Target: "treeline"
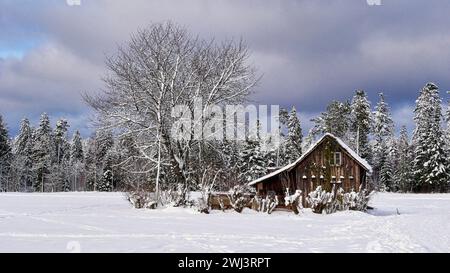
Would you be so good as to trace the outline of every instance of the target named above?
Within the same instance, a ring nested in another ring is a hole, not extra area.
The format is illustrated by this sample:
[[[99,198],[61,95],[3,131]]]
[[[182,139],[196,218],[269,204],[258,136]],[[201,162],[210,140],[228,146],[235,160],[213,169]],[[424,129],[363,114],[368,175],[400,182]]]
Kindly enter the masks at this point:
[[[97,131],[93,137],[83,140],[78,130],[75,132],[69,141],[68,134],[69,123],[63,119],[58,120],[53,129],[48,115],[44,113],[41,117],[38,126],[34,128],[26,118],[22,120],[19,133],[14,139],[9,139],[7,127],[0,114],[0,191],[50,192],[63,191],[81,191],[92,190],[101,191],[122,190],[126,188],[124,184],[124,171],[120,168],[121,156],[124,151],[121,140],[114,138],[111,131]]]
[[[70,138],[67,132],[70,126],[66,119],[59,119],[53,129],[48,115],[43,113],[37,126],[33,127],[27,118],[23,119],[16,137],[10,138],[7,126],[0,114],[0,192],[50,192],[73,191],[126,191],[140,188],[150,191],[154,190],[155,169],[148,170],[148,159],[144,157],[137,147],[138,143],[131,135],[114,133],[113,130],[97,130],[89,137],[84,140],[77,129]],[[264,140],[259,137],[242,142],[220,141],[208,144],[215,148],[204,147],[200,159],[193,156],[190,160],[194,170],[197,165],[200,171],[197,178],[193,178],[189,190],[201,189],[201,180],[216,178],[214,189],[219,190],[227,190],[236,185],[242,185],[266,174],[269,168],[287,164],[301,155],[302,131],[296,111],[294,107],[290,112],[282,110],[282,123],[287,135],[282,137],[282,148],[265,151],[262,147]],[[163,190],[175,190],[180,186],[173,178],[170,165],[162,166],[161,177]]]
[[[282,109],[280,116],[282,133],[280,146],[272,149],[262,149],[270,135],[265,138],[248,138],[244,141],[209,141],[207,145],[201,146],[188,158],[190,184],[186,191],[201,190],[205,183],[214,183],[215,190],[227,190],[236,185],[243,185],[266,174],[270,171],[295,161],[322,134],[331,133],[342,139],[372,165],[373,171],[369,181],[372,189],[399,192],[448,192],[450,177],[450,136],[448,124],[450,120],[450,109],[443,113],[438,88],[435,84],[429,83],[420,92],[414,111],[415,130],[411,139],[405,126],[401,127],[399,135],[395,135],[395,126],[389,106],[382,93],[373,109],[364,91],[357,91],[350,101],[333,101],[319,117],[313,119],[314,125],[304,139],[299,117],[294,107],[289,111]],[[68,133],[69,124],[63,119],[58,120],[52,129],[48,115],[44,113],[37,127],[33,128],[27,118],[22,121],[18,135],[13,139],[9,138],[7,128],[0,115],[0,191],[36,191],[40,192],[93,190],[102,191],[143,189],[154,191],[157,171],[153,166],[158,157],[155,152],[147,159],[134,135],[115,133],[110,130],[98,130],[89,138],[83,139],[77,130],[69,140]],[[177,190],[180,185],[170,164],[162,164],[160,172],[160,190]],[[163,153],[160,158],[164,160],[170,155]]]

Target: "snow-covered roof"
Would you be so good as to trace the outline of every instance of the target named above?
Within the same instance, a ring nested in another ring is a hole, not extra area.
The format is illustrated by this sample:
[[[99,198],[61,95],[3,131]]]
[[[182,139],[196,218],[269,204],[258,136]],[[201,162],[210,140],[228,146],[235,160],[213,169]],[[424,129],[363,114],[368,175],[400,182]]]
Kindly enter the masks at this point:
[[[358,162],[370,173],[372,172],[372,168],[368,162],[364,159],[362,158],[346,144],[339,138],[329,133],[328,133],[324,136],[328,135],[335,139],[344,150],[354,159]]]
[[[254,185],[279,174],[285,171],[291,170],[293,168],[310,154],[327,136],[332,138],[337,141],[340,146],[355,160],[364,168],[370,173],[372,172],[372,168],[365,159],[362,158],[355,152],[346,144],[339,138],[330,133],[326,133],[317,141],[312,145],[310,147],[306,152],[302,154],[302,156],[292,163],[286,166],[255,180],[248,183],[249,186]]]

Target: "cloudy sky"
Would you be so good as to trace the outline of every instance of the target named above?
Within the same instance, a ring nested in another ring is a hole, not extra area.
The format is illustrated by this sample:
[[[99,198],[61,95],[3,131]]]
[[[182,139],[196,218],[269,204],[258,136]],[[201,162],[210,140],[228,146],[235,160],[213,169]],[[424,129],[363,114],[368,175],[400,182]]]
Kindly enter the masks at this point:
[[[131,33],[152,23],[170,20],[185,26],[192,32],[206,38],[214,36],[217,40],[242,36],[251,47],[253,63],[264,76],[253,99],[263,104],[295,105],[305,126],[309,128],[309,119],[322,111],[332,99],[350,99],[355,89],[365,89],[374,105],[380,91],[384,92],[393,112],[397,125],[405,124],[412,128],[412,109],[420,88],[430,80],[439,85],[445,102],[450,96],[444,92],[450,89],[450,0],[381,0],[382,6],[369,6],[365,0],[319,0],[275,1],[242,0],[214,1],[81,0],[81,6],[69,6],[65,0],[0,0],[0,110],[13,134],[17,132],[18,124],[24,116],[36,123],[41,112],[48,112],[53,120],[60,117],[68,118],[73,128],[80,129],[84,135],[89,134],[89,109],[81,99],[81,92],[96,92],[102,88],[101,76],[105,73],[104,58],[113,53],[119,44],[126,43]]]

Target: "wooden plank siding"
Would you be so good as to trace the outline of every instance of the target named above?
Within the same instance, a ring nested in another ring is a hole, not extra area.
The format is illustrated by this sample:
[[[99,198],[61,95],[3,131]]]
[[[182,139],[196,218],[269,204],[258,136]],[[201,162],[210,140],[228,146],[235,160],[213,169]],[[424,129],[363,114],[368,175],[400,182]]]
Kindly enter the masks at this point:
[[[303,204],[306,208],[306,196],[320,185],[327,191],[331,191],[332,187],[331,181],[335,179],[337,181],[341,181],[341,187],[347,192],[353,189],[358,190],[361,184],[365,182],[366,176],[366,171],[346,150],[341,147],[337,141],[330,137],[325,139],[300,162],[296,166],[277,175],[269,178],[255,185],[258,194],[265,195],[270,191],[274,191],[278,197],[281,203],[284,203],[284,198],[287,187],[292,195],[298,189],[302,190],[303,194]],[[331,164],[331,158],[335,152],[341,152],[341,164],[337,166]]]

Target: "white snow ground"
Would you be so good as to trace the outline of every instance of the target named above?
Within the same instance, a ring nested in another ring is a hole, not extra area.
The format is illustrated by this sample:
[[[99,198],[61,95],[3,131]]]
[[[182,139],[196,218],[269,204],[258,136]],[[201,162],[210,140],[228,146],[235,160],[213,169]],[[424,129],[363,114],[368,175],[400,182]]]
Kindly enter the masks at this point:
[[[43,194],[8,193],[0,195],[0,252],[201,252],[450,252],[450,194],[394,194],[378,193],[370,204],[376,208],[370,214],[352,211],[342,212],[331,215],[317,215],[306,209],[302,215],[285,212],[274,212],[271,216],[247,210],[242,213],[214,211],[211,215],[199,214],[192,209],[172,208],[153,210],[138,210],[131,208],[120,193],[65,193]]]

